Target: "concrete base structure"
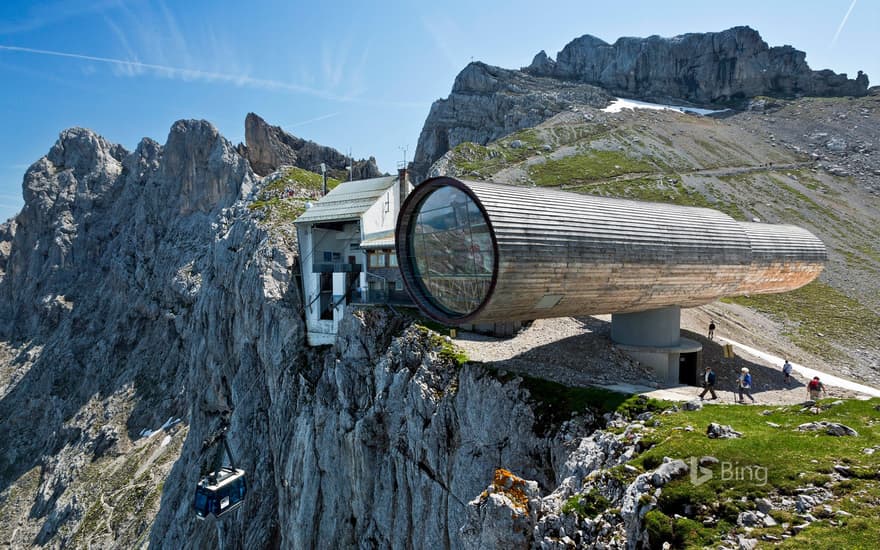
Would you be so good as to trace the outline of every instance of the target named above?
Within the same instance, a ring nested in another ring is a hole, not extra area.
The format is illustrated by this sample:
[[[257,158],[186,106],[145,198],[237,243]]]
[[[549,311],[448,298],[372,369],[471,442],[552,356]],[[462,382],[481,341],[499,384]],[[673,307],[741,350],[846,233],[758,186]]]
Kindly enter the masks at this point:
[[[671,385],[682,383],[696,384],[700,367],[702,346],[700,342],[680,337],[680,308],[675,306],[635,313],[612,314],[611,338],[620,349],[641,363],[652,367],[660,380]]]

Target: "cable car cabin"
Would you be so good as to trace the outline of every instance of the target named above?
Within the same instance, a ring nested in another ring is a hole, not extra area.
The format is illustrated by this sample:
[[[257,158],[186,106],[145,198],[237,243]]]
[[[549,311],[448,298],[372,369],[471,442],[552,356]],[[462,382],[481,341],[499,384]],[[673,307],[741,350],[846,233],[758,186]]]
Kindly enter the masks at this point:
[[[205,519],[208,515],[213,514],[219,518],[236,509],[242,504],[247,493],[246,478],[244,470],[227,467],[222,468],[200,480],[197,486],[193,504],[199,519]]]

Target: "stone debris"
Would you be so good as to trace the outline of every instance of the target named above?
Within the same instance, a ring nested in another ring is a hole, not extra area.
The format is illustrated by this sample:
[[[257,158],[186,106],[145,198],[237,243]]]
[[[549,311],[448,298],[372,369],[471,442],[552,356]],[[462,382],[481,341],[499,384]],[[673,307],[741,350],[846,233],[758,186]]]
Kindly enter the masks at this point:
[[[726,439],[742,437],[743,434],[734,430],[730,425],[721,425],[717,423],[710,423],[706,432],[708,437],[714,439]]]
[[[829,435],[836,436],[858,436],[858,432],[849,427],[839,423],[824,421],[819,421],[817,422],[812,422],[799,425],[797,429],[801,431],[823,431]]]

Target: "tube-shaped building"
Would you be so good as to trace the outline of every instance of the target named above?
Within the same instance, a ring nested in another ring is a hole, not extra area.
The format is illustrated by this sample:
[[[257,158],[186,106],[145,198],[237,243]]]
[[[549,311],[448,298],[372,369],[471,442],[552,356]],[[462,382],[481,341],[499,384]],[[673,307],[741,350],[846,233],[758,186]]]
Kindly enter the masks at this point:
[[[594,314],[639,312],[670,306],[693,307],[727,296],[783,292],[796,289],[818,277],[827,255],[822,242],[808,231],[794,226],[739,222],[716,210],[591,196],[546,189],[520,187],[439,177],[420,183],[403,204],[396,227],[396,248],[405,285],[415,302],[427,315],[447,325],[520,320]]]

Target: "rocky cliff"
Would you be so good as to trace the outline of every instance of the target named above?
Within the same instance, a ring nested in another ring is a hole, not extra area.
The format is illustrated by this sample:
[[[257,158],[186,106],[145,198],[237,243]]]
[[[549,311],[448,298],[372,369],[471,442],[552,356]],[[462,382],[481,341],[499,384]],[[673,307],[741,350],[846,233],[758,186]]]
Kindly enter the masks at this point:
[[[378,168],[375,158],[356,160],[350,159],[335,149],[325,146],[291,135],[278,126],[270,125],[255,113],[248,113],[245,122],[245,134],[246,146],[240,147],[240,151],[250,162],[252,168],[257,175],[265,176],[284,166],[295,166],[320,174],[320,164],[325,163],[329,176],[344,181],[349,179],[347,165],[352,164],[352,179],[367,179],[382,175]]]
[[[445,152],[464,142],[485,143],[524,128],[532,127],[554,115],[578,105],[602,107],[612,99],[609,94],[594,86],[533,76],[520,71],[504,69],[473,61],[458,74],[448,98],[434,101],[420,135],[411,168],[414,174],[414,182],[426,177],[431,166]]]
[[[542,50],[525,70],[531,74],[589,83],[603,88],[615,94],[648,99],[675,99],[707,104],[740,100],[761,95],[780,97],[809,96],[861,96],[867,93],[868,77],[860,71],[855,80],[829,70],[813,71],[805,61],[806,54],[790,46],[770,47],[761,38],[758,32],[748,27],[736,27],[715,33],[691,33],[669,38],[654,36],[643,38],[623,37],[611,45],[591,35],[585,35],[567,44],[553,62]]]
[[[611,45],[591,35],[585,35],[569,43],[551,60],[543,50],[537,54],[530,65],[519,72],[472,62],[457,76],[449,97],[434,102],[421,132],[412,168],[417,179],[428,175],[430,167],[446,152],[467,140],[482,145],[518,130],[534,126],[561,112],[579,106],[604,107],[612,95],[655,101],[731,106],[744,105],[744,100],[757,96],[862,96],[867,93],[868,77],[860,72],[855,80],[828,70],[812,71],[805,61],[806,54],[789,46],[769,47],[755,30],[745,27],[736,27],[718,33],[694,33],[673,37],[621,38]]]
[[[607,435],[580,442],[605,421],[590,413],[568,422],[571,413],[548,408],[523,380],[476,365],[462,366],[445,352],[446,340],[407,319],[380,308],[348,311],[335,347],[305,348],[300,295],[292,272],[296,251],[261,224],[249,206],[262,189],[245,158],[206,121],[180,121],[172,127],[165,146],[145,138],[132,153],[84,129],[65,130],[47,155],[29,169],[24,179],[25,209],[0,230],[0,441],[0,540],[11,546],[132,548],[148,544],[165,548],[461,547],[465,544],[527,545],[560,540],[559,506],[591,470],[630,458],[636,449],[633,437]],[[196,521],[190,507],[193,489],[209,457],[202,442],[216,433],[222,415],[230,418],[229,442],[239,465],[248,472],[249,497],[232,518]],[[641,532],[639,514],[569,527],[569,536],[624,545],[624,531]],[[506,509],[531,528],[504,534],[505,521],[493,522],[477,498],[498,477],[492,508],[500,519]],[[529,480],[528,509],[505,497],[515,476],[497,473],[502,466]]]

